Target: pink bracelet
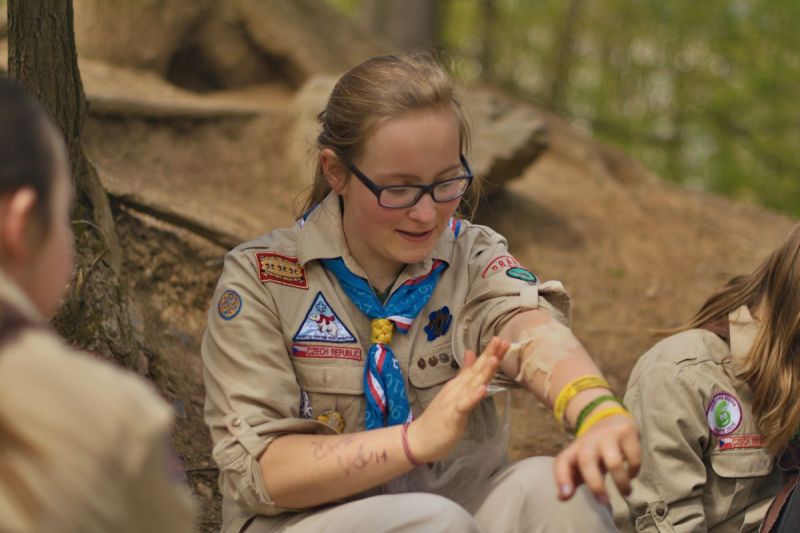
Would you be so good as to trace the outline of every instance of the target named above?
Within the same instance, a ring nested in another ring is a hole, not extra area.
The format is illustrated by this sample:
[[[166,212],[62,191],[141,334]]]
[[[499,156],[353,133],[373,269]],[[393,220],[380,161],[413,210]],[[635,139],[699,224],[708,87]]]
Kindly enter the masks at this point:
[[[411,463],[415,466],[421,466],[426,463],[424,463],[418,460],[411,450],[408,441],[408,436],[407,432],[409,424],[409,421],[403,424],[401,433],[402,439],[403,448],[406,456],[410,463]]]

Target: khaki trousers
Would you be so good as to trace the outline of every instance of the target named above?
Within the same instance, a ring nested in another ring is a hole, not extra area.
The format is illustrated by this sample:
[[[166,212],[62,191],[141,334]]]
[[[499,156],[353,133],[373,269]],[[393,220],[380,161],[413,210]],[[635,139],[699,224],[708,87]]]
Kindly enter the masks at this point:
[[[501,470],[492,477],[486,490],[469,510],[444,497],[425,493],[413,493],[375,496],[313,512],[298,514],[277,527],[268,527],[257,519],[246,528],[246,533],[297,533],[320,532],[331,533],[380,532],[525,533],[616,532],[610,512],[596,501],[584,486],[567,502],[558,501],[553,473],[553,459],[549,457],[535,457],[515,463]]]

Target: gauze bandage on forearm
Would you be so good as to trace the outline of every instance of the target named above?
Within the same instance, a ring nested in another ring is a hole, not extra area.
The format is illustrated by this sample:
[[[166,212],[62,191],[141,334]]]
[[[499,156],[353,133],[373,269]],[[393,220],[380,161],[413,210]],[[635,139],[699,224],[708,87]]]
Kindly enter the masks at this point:
[[[514,380],[519,383],[530,382],[537,371],[545,373],[545,396],[549,395],[550,381],[553,370],[560,361],[579,352],[582,348],[580,343],[569,328],[555,320],[550,320],[526,331],[522,339],[511,344],[506,357],[516,357],[520,364],[518,373]]]

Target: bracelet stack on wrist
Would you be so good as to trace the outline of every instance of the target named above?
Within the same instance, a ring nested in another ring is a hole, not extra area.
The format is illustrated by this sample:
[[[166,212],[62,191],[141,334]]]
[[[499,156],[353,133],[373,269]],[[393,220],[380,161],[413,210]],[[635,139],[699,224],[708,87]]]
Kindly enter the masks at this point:
[[[566,427],[564,422],[566,410],[569,403],[576,395],[585,390],[593,388],[598,388],[611,389],[610,385],[604,378],[594,375],[589,375],[576,378],[565,385],[556,398],[553,411],[556,422],[562,427]]]
[[[606,418],[620,414],[630,416],[630,414],[621,404],[619,405],[602,409],[590,415],[583,424],[576,428],[576,437],[579,437],[585,433],[598,422]]]
[[[421,466],[425,464],[416,457],[411,450],[408,440],[408,431],[409,421],[403,424],[401,432],[402,443],[405,455],[409,462],[416,466]]]
[[[596,398],[584,406],[577,418],[574,426],[576,432],[580,430],[581,427],[591,412],[595,410],[600,404],[609,401],[614,402],[620,405],[622,404],[616,396],[608,394],[610,395],[603,395]]]
[[[619,414],[630,415],[617,397],[612,394],[605,394],[594,399],[581,409],[575,424],[575,436],[580,436],[601,420]],[[554,415],[560,426],[565,427],[565,415],[568,404],[576,395],[585,390],[593,388],[602,388],[610,390],[610,386],[606,380],[599,376],[590,375],[580,377],[570,381],[559,393],[554,404]],[[596,411],[598,407],[607,402],[613,402],[617,404]]]

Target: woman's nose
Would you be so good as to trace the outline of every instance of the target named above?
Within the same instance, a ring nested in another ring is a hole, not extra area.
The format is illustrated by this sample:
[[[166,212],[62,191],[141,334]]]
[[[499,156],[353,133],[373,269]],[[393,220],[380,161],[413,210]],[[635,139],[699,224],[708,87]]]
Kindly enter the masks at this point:
[[[435,219],[436,209],[435,203],[430,193],[425,193],[411,209],[409,214],[411,218],[418,221],[427,223]]]

